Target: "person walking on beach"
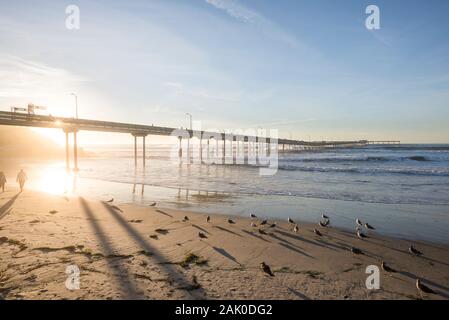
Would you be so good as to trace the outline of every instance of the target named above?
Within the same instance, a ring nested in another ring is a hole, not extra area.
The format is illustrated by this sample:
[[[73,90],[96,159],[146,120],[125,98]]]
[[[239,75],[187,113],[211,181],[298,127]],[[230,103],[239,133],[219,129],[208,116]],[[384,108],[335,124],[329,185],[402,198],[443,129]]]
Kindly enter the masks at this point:
[[[23,191],[23,188],[26,181],[28,179],[26,174],[23,169],[21,169],[17,176],[17,182],[18,182],[20,186],[20,190]]]
[[[1,170],[0,173],[0,187],[2,190],[3,193],[5,189],[5,185],[7,181],[5,176],[3,172]]]

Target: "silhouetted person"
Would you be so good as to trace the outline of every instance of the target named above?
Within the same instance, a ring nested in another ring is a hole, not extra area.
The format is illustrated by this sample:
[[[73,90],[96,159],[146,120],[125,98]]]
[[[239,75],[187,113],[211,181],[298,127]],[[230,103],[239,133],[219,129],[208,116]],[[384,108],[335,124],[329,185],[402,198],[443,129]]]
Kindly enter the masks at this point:
[[[20,186],[20,190],[23,191],[23,188],[26,181],[28,179],[26,173],[21,169],[17,176],[17,177],[16,181],[18,182]]]
[[[3,193],[5,189],[5,185],[7,181],[5,176],[3,172],[0,172],[0,187],[2,190]]]

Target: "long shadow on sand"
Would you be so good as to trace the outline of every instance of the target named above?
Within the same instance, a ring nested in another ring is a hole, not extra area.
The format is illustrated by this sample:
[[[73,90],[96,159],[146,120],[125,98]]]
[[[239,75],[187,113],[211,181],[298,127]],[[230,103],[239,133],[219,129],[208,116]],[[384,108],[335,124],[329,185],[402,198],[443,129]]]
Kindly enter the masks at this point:
[[[259,239],[260,240],[267,242],[269,242],[269,243],[271,242],[261,236],[255,234],[249,231],[242,229],[241,228],[242,233],[243,231],[244,233]]]
[[[19,192],[4,204],[0,209],[0,219],[1,219],[7,215],[8,214],[9,214],[14,203],[16,201],[20,194],[20,192]]]
[[[114,260],[106,259],[108,266],[115,278],[115,280],[120,289],[121,296],[125,299],[134,299],[138,297],[137,291],[133,281],[130,276],[125,266],[112,262]],[[106,255],[114,254],[114,249],[101,226],[99,225],[98,221],[95,217],[93,212],[84,198],[80,197],[79,200],[84,211],[93,229],[98,240]]]
[[[176,282],[178,282],[180,288],[184,287],[191,283],[175,266],[167,263],[168,259],[155,248],[148,243],[132,226],[127,223],[127,221],[110,206],[106,203],[102,202],[105,208],[124,230],[128,233],[131,238],[143,248],[146,252],[151,253],[151,257],[156,260],[159,265],[164,271],[169,279],[172,279]],[[204,297],[204,290],[200,288],[194,291],[187,291],[193,298],[200,299]]]
[[[312,300],[309,297],[298,291],[292,288],[288,287],[287,288],[288,290],[295,295],[300,298],[304,300]]]
[[[449,288],[440,284],[439,284],[427,279],[421,278],[412,273],[405,271],[398,271],[398,274],[400,274],[409,278],[413,280],[420,278],[422,282],[430,285],[434,287],[439,289],[438,294],[445,298],[445,299],[449,299]],[[443,290],[447,292],[443,292],[440,290]]]
[[[224,249],[222,248],[218,248],[214,246],[212,246],[212,250],[213,249],[218,253],[231,260],[241,266],[241,263],[238,262],[237,259],[230,254]]]
[[[235,232],[220,226],[213,226],[216,228],[222,231],[224,231],[230,233],[239,237],[241,237],[243,236]]]

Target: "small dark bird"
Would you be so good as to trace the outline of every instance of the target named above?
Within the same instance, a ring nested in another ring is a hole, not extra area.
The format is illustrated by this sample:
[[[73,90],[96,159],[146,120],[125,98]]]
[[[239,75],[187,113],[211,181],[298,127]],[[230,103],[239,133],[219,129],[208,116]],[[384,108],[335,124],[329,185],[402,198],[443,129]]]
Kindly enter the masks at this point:
[[[356,232],[358,238],[362,239],[367,238],[367,236],[359,230],[357,230],[357,234]]]
[[[421,281],[422,280],[418,279],[416,281],[416,286],[419,292],[421,293],[434,294],[438,294],[435,291],[421,283]]]
[[[355,247],[351,247],[351,252],[354,254],[358,255],[362,255],[364,254],[363,251]]]
[[[233,220],[229,219],[228,218],[228,223],[231,224],[235,224],[235,222]]]
[[[111,198],[111,199],[106,202],[108,203],[112,203],[114,200],[114,198]]]
[[[263,220],[260,224],[261,225],[266,225],[268,221],[267,220]]]
[[[326,219],[329,220],[329,217],[327,215],[323,214],[322,215],[322,219]]]
[[[358,219],[356,219],[356,224],[360,226],[363,226],[362,222]]]
[[[206,239],[207,237],[204,233],[200,232],[199,231],[198,236],[202,239]]]
[[[264,263],[266,262],[262,262],[261,261],[260,266],[262,270],[262,271],[271,276],[274,277],[274,274],[272,272],[270,267],[266,264]]]
[[[319,236],[320,236],[321,238],[322,234],[319,230],[315,229],[314,228],[314,233]]]
[[[263,235],[266,235],[266,232],[262,229],[258,229],[258,232]]]
[[[296,234],[299,230],[299,228],[297,224],[296,223],[293,229],[293,230]]]
[[[383,270],[389,273],[396,273],[398,272],[394,269],[386,265],[384,261],[383,260],[381,264],[382,270]]]
[[[369,224],[368,223],[364,223],[366,224],[364,225],[366,229],[373,230],[375,230],[375,228]]]
[[[296,223],[289,217],[288,218],[288,222],[294,224]]]
[[[207,216],[206,220],[209,224],[211,218],[209,217],[211,216]]]
[[[156,202],[153,202],[153,203],[148,206],[151,206],[153,207],[156,206]]]
[[[275,222],[271,224],[270,224],[269,228],[273,228],[276,227],[276,222]]]
[[[410,245],[409,250],[410,253],[416,256],[419,256],[423,254],[423,253],[414,247],[414,245]]]
[[[188,216],[185,216],[183,220],[184,221],[189,221],[189,220]]]
[[[257,216],[255,214],[251,213],[250,216],[252,218],[257,218]]]

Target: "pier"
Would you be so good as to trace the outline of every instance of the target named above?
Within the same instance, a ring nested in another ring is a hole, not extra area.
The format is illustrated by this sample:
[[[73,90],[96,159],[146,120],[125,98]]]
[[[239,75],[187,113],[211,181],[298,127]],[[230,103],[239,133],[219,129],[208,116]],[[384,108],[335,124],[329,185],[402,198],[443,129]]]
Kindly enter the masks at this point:
[[[221,141],[223,163],[225,163],[227,141],[230,145],[231,155],[234,162],[237,156],[236,149],[243,150],[245,160],[250,149],[254,150],[258,153],[262,149],[270,155],[272,141],[277,144],[277,151],[311,150],[323,148],[352,147],[358,147],[370,144],[398,144],[400,141],[369,141],[365,140],[343,141],[308,141],[278,138],[274,139],[269,137],[227,134],[218,132],[201,131],[167,127],[96,120],[82,119],[24,113],[0,111],[0,125],[60,129],[65,133],[66,143],[65,149],[66,153],[66,167],[70,169],[69,148],[70,135],[73,135],[73,155],[74,171],[78,170],[78,151],[77,132],[82,131],[89,131],[110,132],[130,134],[134,139],[134,162],[137,167],[138,155],[138,139],[142,138],[142,161],[145,166],[146,152],[146,140],[148,136],[171,136],[176,135],[179,140],[179,158],[181,159],[183,154],[182,139],[190,139],[195,138],[199,139],[200,158],[201,164],[203,160],[204,140],[206,140],[207,158],[210,154],[209,149],[212,138],[216,142],[217,152]],[[187,154],[190,160],[191,147],[188,147]]]

